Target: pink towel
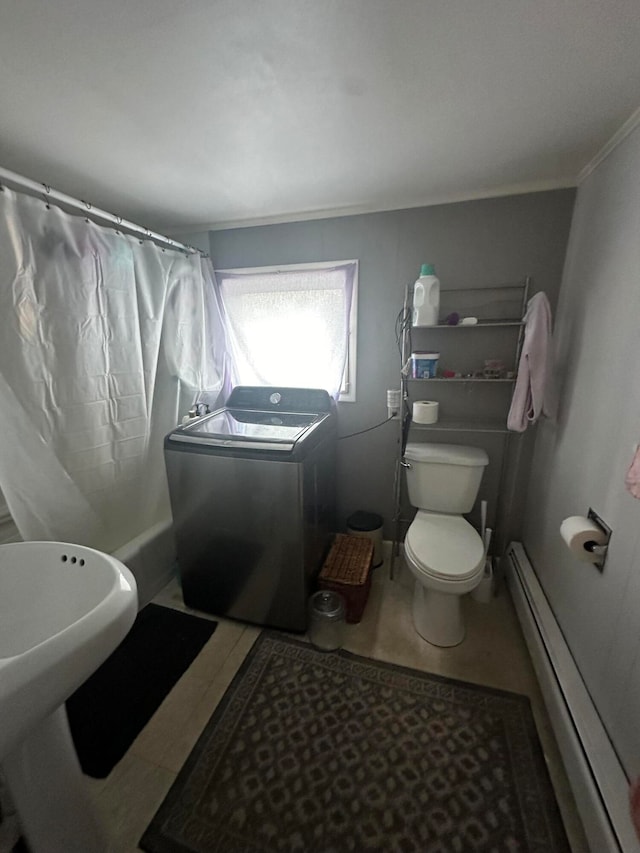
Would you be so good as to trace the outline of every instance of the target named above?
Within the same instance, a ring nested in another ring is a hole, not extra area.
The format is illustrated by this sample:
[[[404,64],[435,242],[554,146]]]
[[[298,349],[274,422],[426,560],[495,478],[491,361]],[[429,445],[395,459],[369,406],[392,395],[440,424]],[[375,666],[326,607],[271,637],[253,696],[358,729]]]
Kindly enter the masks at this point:
[[[552,357],[551,350],[551,309],[546,295],[541,292],[534,295],[528,302],[524,318],[525,330],[517,377],[510,409],[507,420],[508,429],[519,432],[524,432],[528,425],[536,422],[541,415],[551,417],[555,415],[550,386]]]
[[[635,498],[640,499],[640,447],[636,449],[636,450],[631,464],[627,472],[625,479],[625,484],[627,489]],[[640,821],[640,787],[639,789],[638,797],[639,807],[638,812]]]

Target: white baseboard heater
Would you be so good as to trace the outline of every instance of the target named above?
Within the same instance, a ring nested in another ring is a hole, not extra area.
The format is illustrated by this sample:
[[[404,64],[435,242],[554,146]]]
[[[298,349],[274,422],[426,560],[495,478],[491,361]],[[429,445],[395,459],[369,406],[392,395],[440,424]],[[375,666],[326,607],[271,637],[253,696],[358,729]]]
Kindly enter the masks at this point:
[[[537,577],[521,543],[511,542],[500,566],[506,577],[537,676],[592,853],[638,853],[640,846],[633,829],[628,813],[628,780],[584,683]]]

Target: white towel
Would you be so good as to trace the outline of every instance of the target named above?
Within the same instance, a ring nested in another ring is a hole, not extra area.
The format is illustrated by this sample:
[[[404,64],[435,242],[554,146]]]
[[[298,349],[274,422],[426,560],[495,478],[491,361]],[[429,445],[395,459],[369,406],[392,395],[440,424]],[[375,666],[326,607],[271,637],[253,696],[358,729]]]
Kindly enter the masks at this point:
[[[529,424],[536,422],[540,416],[555,417],[555,403],[551,388],[552,368],[551,333],[551,309],[546,295],[541,292],[534,295],[528,302],[524,318],[525,330],[517,377],[507,422],[508,429],[519,432],[524,432]]]

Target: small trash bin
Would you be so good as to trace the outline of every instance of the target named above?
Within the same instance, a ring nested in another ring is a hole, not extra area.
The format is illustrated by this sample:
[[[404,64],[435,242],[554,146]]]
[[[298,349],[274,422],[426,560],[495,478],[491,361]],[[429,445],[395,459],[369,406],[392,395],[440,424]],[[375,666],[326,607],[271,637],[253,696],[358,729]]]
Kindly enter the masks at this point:
[[[345,601],[339,593],[328,590],[320,590],[312,595],[309,600],[309,624],[308,635],[312,644],[322,650],[328,651],[335,650],[341,647],[344,641],[345,625]]]
[[[348,517],[347,522],[347,532],[349,535],[362,537],[372,539],[374,546],[374,550],[372,568],[377,568],[383,564],[383,517],[375,513],[364,511],[357,511]]]

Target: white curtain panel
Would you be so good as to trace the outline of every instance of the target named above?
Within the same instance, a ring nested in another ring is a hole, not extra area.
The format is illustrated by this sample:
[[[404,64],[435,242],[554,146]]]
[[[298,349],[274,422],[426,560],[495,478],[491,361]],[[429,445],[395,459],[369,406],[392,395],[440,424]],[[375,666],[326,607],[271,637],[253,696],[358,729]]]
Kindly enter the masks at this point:
[[[221,325],[210,263],[196,254],[186,255],[100,226],[31,197],[4,188],[0,193],[0,487],[22,538],[78,542],[111,552],[170,515],[163,456],[163,438],[196,400],[215,401],[223,385]]]
[[[218,280],[227,323],[227,342],[233,361],[233,378],[237,384],[246,385],[321,388],[338,397],[345,370],[349,338],[349,322],[354,281],[357,265],[354,261],[319,269],[243,272],[235,271],[219,271]]]

